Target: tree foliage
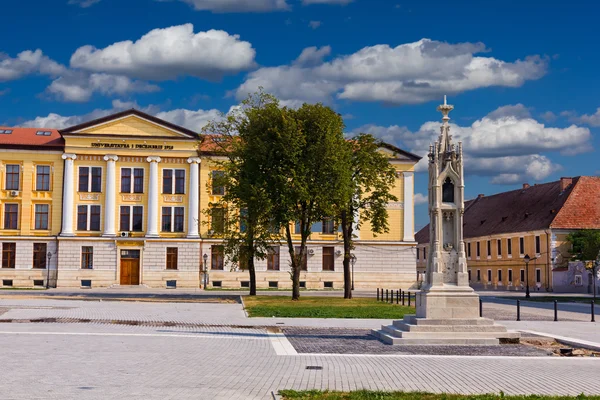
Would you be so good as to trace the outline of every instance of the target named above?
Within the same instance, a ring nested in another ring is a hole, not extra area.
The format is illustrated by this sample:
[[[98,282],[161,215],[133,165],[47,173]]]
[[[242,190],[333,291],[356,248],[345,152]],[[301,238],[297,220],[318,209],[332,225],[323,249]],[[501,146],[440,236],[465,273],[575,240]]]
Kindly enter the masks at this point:
[[[600,250],[600,230],[583,230],[570,233],[567,237],[567,241],[572,245],[571,255],[573,260],[577,260],[587,262],[594,260],[598,257]]]

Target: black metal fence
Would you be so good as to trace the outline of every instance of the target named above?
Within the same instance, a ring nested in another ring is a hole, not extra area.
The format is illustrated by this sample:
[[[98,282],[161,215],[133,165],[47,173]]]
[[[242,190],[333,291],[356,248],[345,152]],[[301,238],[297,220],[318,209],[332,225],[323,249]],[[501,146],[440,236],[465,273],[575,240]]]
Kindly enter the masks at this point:
[[[377,288],[377,301],[386,302],[386,303],[411,306],[416,305],[416,296],[417,292],[406,291],[401,289],[391,289]]]

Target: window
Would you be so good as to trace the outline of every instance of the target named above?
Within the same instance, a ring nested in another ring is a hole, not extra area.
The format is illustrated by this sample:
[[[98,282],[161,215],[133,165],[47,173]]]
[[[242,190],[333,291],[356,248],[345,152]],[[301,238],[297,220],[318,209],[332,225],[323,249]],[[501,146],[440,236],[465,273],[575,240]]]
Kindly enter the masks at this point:
[[[46,269],[46,261],[47,243],[33,243],[33,268],[40,269]]]
[[[575,286],[582,286],[583,284],[582,279],[582,275],[575,275],[575,277],[574,282]]]
[[[468,279],[470,283],[471,280],[471,270],[468,270]]]
[[[453,203],[454,201],[454,185],[451,179],[447,177],[443,184],[442,189],[442,201],[448,203]]]
[[[223,270],[224,268],[224,247],[220,245],[212,245],[211,248],[211,269],[214,270]]]
[[[280,247],[278,246],[273,246],[269,249],[267,257],[267,270],[280,270]]]
[[[48,204],[35,204],[35,230],[48,230],[49,205]]]
[[[521,237],[519,239],[519,253],[521,256],[524,255],[524,239],[525,238]]]
[[[512,255],[512,238],[508,238],[507,241],[507,254],[510,258]]]
[[[322,262],[323,271],[333,271],[335,270],[334,259],[334,247],[323,247],[323,251]]]
[[[223,233],[225,225],[225,210],[222,208],[212,208],[211,211],[211,228],[214,233]]]
[[[10,134],[14,131],[13,130],[9,129],[0,129],[0,134]]]
[[[79,205],[77,208],[77,230],[82,231],[100,231],[100,205]]]
[[[477,281],[480,282],[481,280],[481,272],[478,268],[477,273]]]
[[[525,282],[526,278],[525,275],[525,271],[526,270],[522,269],[520,271],[520,281],[521,283]]]
[[[185,169],[163,169],[163,194],[185,194]]]
[[[140,168],[134,168],[134,193],[143,193],[144,185],[144,169]]]
[[[303,271],[307,271],[307,249],[306,246],[302,255],[301,262],[301,270]],[[298,255],[300,254],[300,250],[301,248],[300,246],[296,246],[295,249],[295,254]]]
[[[79,192],[101,192],[102,174],[102,169],[99,167],[79,167]]]
[[[124,193],[130,193],[131,191],[131,169],[129,168],[122,168],[121,171],[121,192]]]
[[[50,166],[44,165],[36,165],[36,191],[50,191]]]
[[[143,206],[120,206],[120,231],[130,231],[141,232],[143,229]]]
[[[537,235],[535,237],[535,250],[536,254],[540,254],[541,252],[541,246],[540,237],[541,236]]]
[[[37,130],[36,135],[41,136],[51,136],[52,131],[38,131]]]
[[[13,204],[5,203],[5,210],[4,229],[18,229],[18,204]]]
[[[512,282],[513,280],[513,272],[510,268],[508,271],[508,282]]]
[[[184,207],[162,207],[162,219],[161,230],[164,232],[184,232]]]
[[[503,281],[502,278],[502,270],[500,269],[497,271],[498,275],[498,282],[502,282]]]
[[[427,255],[426,253],[427,249],[425,246],[423,249],[423,259],[426,260]]]
[[[480,241],[476,242],[476,257],[479,258],[480,256],[480,242],[478,242]]]
[[[487,254],[488,258],[491,257],[491,240],[488,240],[487,243]]]
[[[222,181],[224,176],[224,172],[222,171],[212,171],[212,195],[224,195],[225,193],[225,187],[221,184],[223,183]]]
[[[20,180],[20,165],[6,165],[6,181],[5,186],[6,190],[19,190],[20,184],[19,186]]]
[[[469,241],[467,244],[467,252],[468,258],[471,258],[471,244]]]
[[[536,283],[541,283],[541,269],[536,269],[535,273],[536,275]]]
[[[168,247],[166,250],[166,269],[175,270],[177,269],[178,255],[178,248],[174,247]]]
[[[81,255],[81,268],[84,269],[93,269],[93,247],[91,246],[82,246]]]
[[[492,271],[488,269],[487,272],[487,281],[489,284],[492,280]]]
[[[497,242],[497,256],[500,258],[502,255],[502,243],[501,239],[498,239]]]
[[[334,223],[333,219],[324,219],[322,222],[322,233],[325,234],[334,234]]]
[[[417,262],[419,260],[419,256],[420,252],[418,248],[417,249],[416,254],[416,258]]]
[[[16,243],[2,243],[2,268],[15,268],[16,250]]]

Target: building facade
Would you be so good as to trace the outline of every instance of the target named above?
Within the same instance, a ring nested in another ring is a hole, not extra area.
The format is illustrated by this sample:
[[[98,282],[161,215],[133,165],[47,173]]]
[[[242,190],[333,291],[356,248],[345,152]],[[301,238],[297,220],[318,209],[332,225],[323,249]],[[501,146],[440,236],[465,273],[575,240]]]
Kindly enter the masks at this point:
[[[248,286],[248,273],[225,261],[218,222],[224,217],[218,211],[204,212],[223,195],[223,189],[213,184],[212,176],[218,174],[217,161],[213,151],[217,138],[199,134],[136,110],[129,110],[59,131],[23,128],[0,128],[12,132],[5,135],[7,143],[0,142],[3,155],[2,232],[3,266],[0,273],[4,286],[28,287],[36,284],[63,287],[105,287],[115,285],[143,285],[156,288],[169,286],[197,288],[207,282],[209,287],[239,288]],[[375,236],[365,223],[357,234],[354,271],[355,289],[383,286],[408,287],[415,283],[414,230],[414,167],[419,157],[386,144],[380,150],[388,155],[397,172],[396,183],[392,190],[399,200],[388,205],[390,232]],[[342,237],[334,228],[332,221],[323,221],[314,225],[308,245],[306,268],[301,275],[302,286],[313,289],[341,288],[343,284]],[[257,261],[257,287],[262,288],[290,288],[289,257],[285,246],[274,243],[273,250],[267,260]],[[27,147],[28,136],[37,138],[36,147]],[[10,148],[9,140],[20,143],[18,152]]]
[[[590,292],[593,278],[580,275],[590,273],[586,271],[577,273],[577,263],[569,263],[571,248],[565,237],[571,232],[584,229],[600,229],[600,204],[594,200],[600,192],[600,177],[562,178],[558,181],[531,186],[526,184],[520,189],[489,196],[480,195],[476,198],[465,203],[464,226],[465,242],[470,284],[476,289],[493,290],[525,290],[528,281],[531,291]],[[417,232],[417,268],[419,279],[426,266],[428,235],[427,227]],[[530,263],[525,263],[526,256],[530,257]]]

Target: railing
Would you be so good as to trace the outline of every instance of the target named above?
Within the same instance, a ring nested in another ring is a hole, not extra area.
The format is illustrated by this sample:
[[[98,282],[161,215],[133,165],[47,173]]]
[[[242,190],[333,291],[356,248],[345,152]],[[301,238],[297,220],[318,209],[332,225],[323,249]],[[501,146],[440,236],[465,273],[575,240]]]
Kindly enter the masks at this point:
[[[390,304],[405,305],[411,306],[413,299],[416,306],[416,292],[406,291],[399,289],[389,289],[377,288],[377,292],[376,295],[377,301],[385,302]]]

